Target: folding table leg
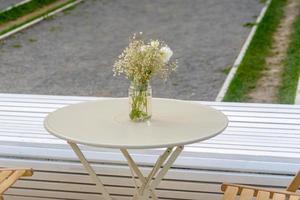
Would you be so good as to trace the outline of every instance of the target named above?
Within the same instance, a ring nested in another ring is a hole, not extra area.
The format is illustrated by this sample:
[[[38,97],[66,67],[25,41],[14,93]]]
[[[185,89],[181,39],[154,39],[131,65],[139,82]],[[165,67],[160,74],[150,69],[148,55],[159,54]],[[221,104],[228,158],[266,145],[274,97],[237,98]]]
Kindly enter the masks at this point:
[[[142,184],[140,188],[136,187],[137,189],[136,193],[133,199],[145,200],[149,198],[150,195],[153,199],[158,200],[158,199],[154,191],[172,165],[175,161],[176,159],[182,151],[184,147],[183,146],[179,146],[172,152],[173,147],[167,148],[167,149],[158,159],[152,170],[149,174],[148,177],[144,177],[144,176],[126,149],[121,149],[121,151],[126,159],[131,170],[133,172],[137,175]],[[134,179],[134,173],[133,175],[132,173],[133,177]]]
[[[69,144],[75,153],[76,154],[83,165],[88,172],[91,178],[95,181],[96,185],[96,186],[102,194],[105,200],[112,200],[111,196],[105,188],[103,184],[93,169],[88,162],[84,155],[80,149],[77,145],[78,144],[73,143],[68,141]]]
[[[127,159],[128,164],[131,171],[135,173],[138,177],[142,184],[144,184],[147,180],[139,169],[137,165],[136,165],[134,161],[126,149],[121,149],[121,151],[126,159]],[[133,199],[137,198],[137,199],[141,198],[140,190],[138,186],[139,185],[136,185],[136,189],[137,189],[136,193]],[[158,200],[158,199],[153,191],[152,193],[151,191],[151,195],[153,199]],[[132,175],[135,180],[134,175],[134,174],[132,174]]]

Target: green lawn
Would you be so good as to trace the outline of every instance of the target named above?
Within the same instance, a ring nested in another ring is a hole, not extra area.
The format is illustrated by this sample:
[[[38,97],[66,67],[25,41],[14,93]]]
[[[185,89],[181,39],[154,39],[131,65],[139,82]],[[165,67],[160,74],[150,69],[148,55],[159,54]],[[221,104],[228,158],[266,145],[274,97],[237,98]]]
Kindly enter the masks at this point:
[[[272,39],[275,32],[278,26],[283,15],[283,9],[286,4],[287,0],[272,0],[272,1],[261,22],[257,26],[257,30],[247,51],[226,93],[223,101],[234,102],[242,102],[247,101],[248,96],[247,96],[251,89],[255,88],[258,80],[260,78],[261,74],[265,67],[266,63],[265,59],[270,53],[271,48],[273,40]]]
[[[0,25],[1,25],[10,21],[12,21],[17,19],[20,17],[30,13],[42,7],[58,1],[59,0],[33,0],[24,4],[13,8],[7,11],[0,13]]]
[[[293,25],[294,31],[292,35],[291,42],[288,50],[287,57],[284,64],[284,68],[282,76],[282,83],[280,88],[279,89],[278,98],[280,103],[282,103],[293,104],[295,100],[297,85],[298,85],[298,81],[300,74],[300,16],[299,14],[296,20]]]
[[[33,0],[29,2],[31,4],[26,6],[25,8],[20,8],[18,7],[14,8],[14,11],[11,11],[16,14],[11,15],[11,17],[5,19],[12,19],[7,21],[8,22],[10,21],[18,18],[17,16],[22,17],[20,16],[24,16],[29,13],[30,13],[30,9],[33,12],[44,6],[49,5],[52,3],[59,1],[60,0]],[[2,35],[25,24],[38,18],[44,16],[47,18],[47,14],[48,14],[58,9],[63,7],[68,4],[73,2],[76,0],[69,0],[52,8],[47,10],[47,11],[40,14],[32,17],[24,21],[22,21],[11,26],[5,29],[0,31],[0,35]],[[65,10],[70,10],[74,8],[76,6],[74,5]],[[4,12],[0,14],[1,17],[1,14],[6,13]],[[1,22],[0,20],[0,24],[1,26]],[[14,17],[14,18],[12,17],[13,15]],[[22,11],[19,10],[21,9]],[[25,11],[26,9],[26,13]]]

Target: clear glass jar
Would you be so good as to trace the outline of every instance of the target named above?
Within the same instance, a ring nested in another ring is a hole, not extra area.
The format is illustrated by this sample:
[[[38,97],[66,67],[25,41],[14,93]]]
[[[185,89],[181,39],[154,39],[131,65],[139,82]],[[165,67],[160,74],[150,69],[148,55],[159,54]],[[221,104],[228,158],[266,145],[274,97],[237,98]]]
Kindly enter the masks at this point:
[[[129,116],[132,121],[137,122],[142,122],[151,119],[152,111],[152,107],[151,103],[152,99],[152,90],[150,85],[148,81],[146,84],[137,84],[131,83],[128,93],[129,93]]]

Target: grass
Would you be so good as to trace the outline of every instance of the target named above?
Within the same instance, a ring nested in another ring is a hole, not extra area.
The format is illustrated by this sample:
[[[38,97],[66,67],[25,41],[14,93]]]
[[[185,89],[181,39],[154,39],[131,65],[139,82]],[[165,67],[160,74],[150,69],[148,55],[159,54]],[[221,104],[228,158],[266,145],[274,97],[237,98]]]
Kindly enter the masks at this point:
[[[32,43],[37,42],[37,39],[35,38],[29,38],[28,41]]]
[[[14,48],[21,48],[23,46],[20,44],[15,44],[11,46]]]
[[[6,29],[1,31],[0,34],[1,35],[2,35],[13,30],[26,24],[29,23],[29,22],[34,20],[43,16],[46,18],[44,19],[50,19],[53,17],[51,16],[47,16],[47,15],[55,10],[56,10],[63,7],[68,4],[75,1],[76,0],[70,0],[62,4],[60,4],[60,5],[48,10],[46,11],[48,12],[45,12],[39,15],[33,17],[25,21],[23,21],[23,22],[12,26]],[[35,0],[38,1],[43,1],[41,0]],[[42,0],[44,1],[46,0]],[[58,0],[54,0],[56,1]]]
[[[58,31],[62,29],[60,26],[52,26],[49,30],[52,32]]]
[[[18,19],[18,18],[33,12],[34,11],[45,6],[55,2],[59,0],[33,0],[24,4],[13,8],[7,11],[0,13],[0,25]]]
[[[243,24],[243,27],[247,27],[251,28],[256,25],[258,24],[255,22],[247,22]]]
[[[266,13],[262,20],[257,26],[257,30],[255,34],[235,75],[231,82],[223,100],[223,101],[234,102],[242,102],[248,100],[248,94],[252,89],[256,87],[256,83],[261,76],[261,72],[265,69],[266,62],[265,59],[270,53],[271,48],[273,40],[273,36],[279,24],[284,12],[284,7],[286,4],[287,0],[272,0]]]
[[[224,74],[228,75],[232,67],[231,66],[227,66],[227,67],[221,70]]]
[[[285,61],[282,76],[282,81],[278,94],[279,103],[292,104],[294,104],[298,82],[298,81],[300,74],[300,13],[293,25],[293,32]]]

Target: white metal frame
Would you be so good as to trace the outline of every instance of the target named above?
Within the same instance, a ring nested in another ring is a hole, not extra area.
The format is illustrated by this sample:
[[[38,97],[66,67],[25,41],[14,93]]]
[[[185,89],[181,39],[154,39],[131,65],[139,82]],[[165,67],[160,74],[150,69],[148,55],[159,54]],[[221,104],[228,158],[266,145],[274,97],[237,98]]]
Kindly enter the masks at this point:
[[[182,151],[185,146],[179,146],[175,147],[171,147],[167,148],[161,156],[159,156],[153,168],[146,178],[132,158],[126,148],[120,149],[127,161],[130,169],[135,186],[136,191],[133,197],[133,200],[146,200],[150,197],[155,200],[159,200],[155,193],[155,188],[157,187]],[[103,198],[106,200],[112,200],[112,198],[108,192],[105,188],[104,185],[93,169],[76,143],[68,141],[69,144],[89,174],[92,179],[96,184],[96,186],[102,194]],[[136,174],[140,184],[136,181]]]

